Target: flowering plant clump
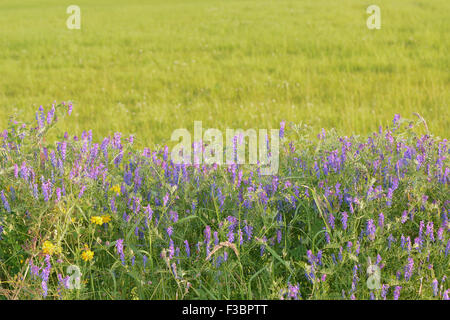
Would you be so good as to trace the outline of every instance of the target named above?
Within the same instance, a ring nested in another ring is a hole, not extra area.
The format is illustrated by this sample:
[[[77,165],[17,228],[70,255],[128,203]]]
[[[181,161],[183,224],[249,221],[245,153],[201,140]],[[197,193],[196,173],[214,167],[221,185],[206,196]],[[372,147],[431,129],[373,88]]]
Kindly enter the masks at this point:
[[[21,123],[14,119],[0,137],[0,262],[1,294],[8,298],[38,299],[313,299],[448,299],[450,250],[449,148],[447,139],[431,136],[422,118],[415,122],[395,116],[393,123],[364,138],[340,136],[333,130],[322,130],[317,137],[308,126],[282,123],[280,134],[280,168],[277,175],[263,176],[258,166],[233,164],[223,165],[202,165],[174,164],[169,157],[169,148],[137,148],[133,136],[123,137],[119,132],[98,140],[91,131],[75,136],[59,132],[55,124],[61,116],[73,112],[71,103],[53,104],[48,112],[39,107],[34,123]],[[79,268],[80,287],[70,286],[73,267]]]
[[[53,243],[49,241],[45,241],[43,244],[43,248],[42,250],[43,254],[47,255],[52,255],[55,253],[59,253],[61,252],[61,248],[53,244]]]
[[[92,260],[94,256],[94,252],[89,249],[90,248],[85,248],[81,255],[83,260],[87,262],[88,261]]]

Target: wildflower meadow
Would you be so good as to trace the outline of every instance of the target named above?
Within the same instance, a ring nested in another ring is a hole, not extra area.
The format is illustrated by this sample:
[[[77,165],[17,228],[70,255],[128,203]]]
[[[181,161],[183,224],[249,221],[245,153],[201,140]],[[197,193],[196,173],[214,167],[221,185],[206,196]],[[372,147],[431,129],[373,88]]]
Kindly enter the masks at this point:
[[[177,319],[224,318],[286,319],[307,317],[307,306],[315,317],[358,316],[395,314],[384,309],[389,305],[404,305],[400,314],[433,299],[423,310],[437,312],[435,305],[445,306],[450,294],[450,107],[450,37],[450,0],[0,0],[0,309],[6,318],[5,306],[11,305],[14,314],[85,317],[127,311],[126,316],[160,317]],[[371,305],[360,313],[353,306],[357,304]]]
[[[277,174],[261,175],[260,164],[175,164],[171,159],[168,146],[139,146],[134,136],[118,133],[102,137],[89,130],[76,135],[64,131],[56,123],[70,120],[73,103],[55,103],[38,109],[34,116],[19,118],[12,116],[0,139],[0,297],[8,299],[349,299],[425,299],[448,300],[450,248],[449,140],[433,135],[421,115],[397,115],[370,135],[346,136],[331,128],[316,131],[307,125],[284,121],[279,126],[279,169]]]

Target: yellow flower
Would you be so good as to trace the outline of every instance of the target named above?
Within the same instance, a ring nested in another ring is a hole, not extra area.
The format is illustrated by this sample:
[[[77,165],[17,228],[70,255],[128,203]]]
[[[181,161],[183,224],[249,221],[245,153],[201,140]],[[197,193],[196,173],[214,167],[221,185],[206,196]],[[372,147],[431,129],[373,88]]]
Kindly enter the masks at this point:
[[[120,184],[119,186],[118,184],[110,188],[110,191],[112,191],[118,195],[120,196],[121,195],[121,191]]]
[[[83,260],[87,262],[88,261],[92,260],[94,256],[94,252],[89,249],[85,249],[87,250],[83,251],[81,255]]]
[[[103,220],[102,217],[98,216],[92,216],[90,220],[91,222],[91,223],[99,225],[102,225],[103,224]]]
[[[101,216],[92,216],[90,220],[92,224],[102,225],[110,222],[111,220],[111,216],[109,215],[103,215]]]
[[[61,247],[59,247],[55,245],[50,241],[49,242],[48,240],[44,242],[43,247],[43,253],[46,254],[52,255],[55,253],[61,253],[62,250]]]
[[[103,223],[109,223],[111,220],[111,216],[109,215],[103,215],[102,218]]]
[[[49,254],[53,251],[54,245],[49,241],[45,241],[43,245],[43,253],[45,254]]]

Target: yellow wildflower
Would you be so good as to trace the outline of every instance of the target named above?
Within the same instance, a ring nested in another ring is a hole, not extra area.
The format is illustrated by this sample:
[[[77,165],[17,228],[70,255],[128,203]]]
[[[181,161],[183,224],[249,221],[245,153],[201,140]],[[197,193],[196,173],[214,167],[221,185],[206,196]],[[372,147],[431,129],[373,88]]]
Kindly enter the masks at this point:
[[[50,241],[48,241],[48,240],[44,242],[43,247],[43,253],[46,254],[52,255],[55,253],[61,253],[62,249],[59,247],[55,245]]]
[[[111,216],[109,215],[104,215],[100,216],[92,216],[90,220],[92,224],[102,225],[111,221]]]
[[[110,191],[112,191],[118,195],[120,196],[121,194],[121,189],[120,185],[117,184],[110,188]]]
[[[109,223],[111,220],[111,216],[109,215],[103,215],[102,218],[103,223]]]
[[[87,262],[88,261],[92,260],[94,256],[94,252],[89,249],[85,249],[87,250],[83,251],[81,255],[83,260]]]
[[[90,220],[91,222],[91,223],[99,225],[102,225],[103,224],[103,220],[102,217],[98,216],[92,216]]]

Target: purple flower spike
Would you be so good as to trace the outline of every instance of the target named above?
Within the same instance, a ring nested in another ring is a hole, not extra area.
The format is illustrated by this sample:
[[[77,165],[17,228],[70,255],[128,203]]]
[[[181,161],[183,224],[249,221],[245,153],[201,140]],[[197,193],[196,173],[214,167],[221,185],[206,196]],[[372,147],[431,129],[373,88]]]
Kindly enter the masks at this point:
[[[373,241],[375,238],[376,227],[372,219],[369,219],[367,223],[366,230],[366,234],[371,241]]]
[[[396,286],[394,290],[394,300],[398,300],[400,298],[400,294],[402,287],[403,286]]]

